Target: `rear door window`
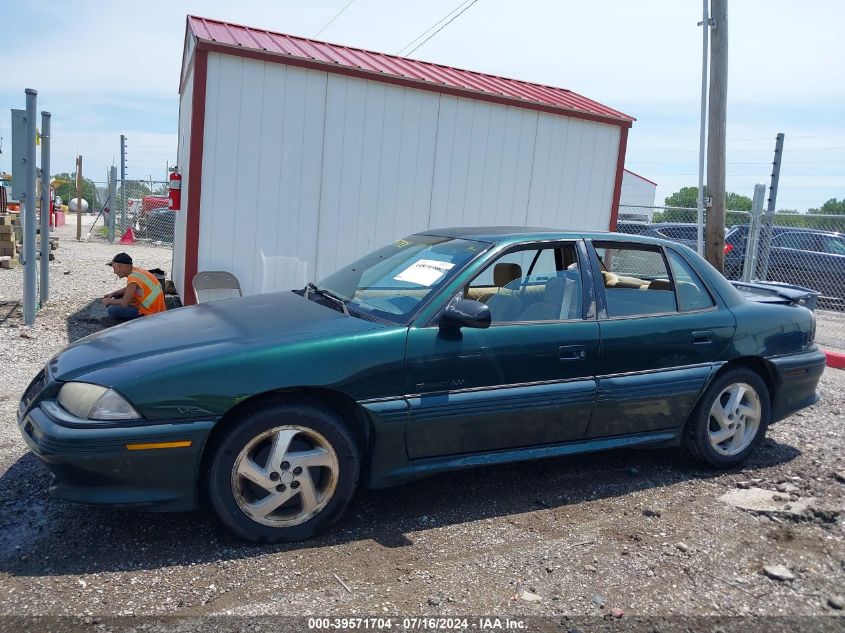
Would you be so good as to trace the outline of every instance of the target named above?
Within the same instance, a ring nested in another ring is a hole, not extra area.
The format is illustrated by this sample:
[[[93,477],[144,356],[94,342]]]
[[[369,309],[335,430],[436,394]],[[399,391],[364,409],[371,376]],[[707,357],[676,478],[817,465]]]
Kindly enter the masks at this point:
[[[822,249],[824,253],[840,255],[845,255],[845,238],[830,236],[822,236]]]
[[[715,306],[715,302],[700,277],[682,257],[671,249],[666,249],[671,270],[677,290],[677,296],[680,303],[680,310],[684,312],[707,309]]]
[[[602,277],[609,317],[618,317],[671,313],[678,311],[673,283],[660,247],[648,245],[605,242],[594,242],[594,246],[602,267]]]
[[[793,232],[789,232],[776,236],[772,241],[772,246],[777,247],[816,252],[820,252],[821,248],[816,235],[811,233]]]

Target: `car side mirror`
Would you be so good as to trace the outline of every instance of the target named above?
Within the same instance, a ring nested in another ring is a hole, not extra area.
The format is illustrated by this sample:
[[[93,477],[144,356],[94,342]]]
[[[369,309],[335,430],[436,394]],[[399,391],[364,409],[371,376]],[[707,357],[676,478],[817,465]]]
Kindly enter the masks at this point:
[[[439,320],[439,325],[442,330],[458,330],[463,327],[484,329],[489,327],[492,320],[490,310],[488,306],[478,301],[466,299],[462,299],[452,303],[446,307]]]

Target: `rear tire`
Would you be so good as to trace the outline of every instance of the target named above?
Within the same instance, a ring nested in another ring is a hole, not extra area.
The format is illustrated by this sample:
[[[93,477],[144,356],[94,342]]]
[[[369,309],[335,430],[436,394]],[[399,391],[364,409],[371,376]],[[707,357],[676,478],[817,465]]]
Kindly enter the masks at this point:
[[[765,437],[770,418],[770,395],[765,382],[756,372],[746,368],[736,368],[727,371],[716,379],[708,388],[693,411],[683,432],[683,446],[692,457],[714,468],[727,469],[738,466],[745,462]]]
[[[332,523],[340,517],[354,494],[359,477],[360,467],[358,450],[352,435],[337,415],[307,402],[275,401],[247,409],[218,445],[210,466],[208,488],[210,501],[221,521],[241,538],[268,543],[306,539]]]

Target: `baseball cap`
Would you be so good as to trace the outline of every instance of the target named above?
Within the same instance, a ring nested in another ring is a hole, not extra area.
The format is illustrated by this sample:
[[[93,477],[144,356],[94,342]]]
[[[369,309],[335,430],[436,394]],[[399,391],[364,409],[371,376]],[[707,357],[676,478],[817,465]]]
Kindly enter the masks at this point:
[[[111,261],[105,264],[110,266],[115,263],[120,264],[125,264],[132,265],[133,261],[131,257],[126,252],[122,252],[115,255]]]

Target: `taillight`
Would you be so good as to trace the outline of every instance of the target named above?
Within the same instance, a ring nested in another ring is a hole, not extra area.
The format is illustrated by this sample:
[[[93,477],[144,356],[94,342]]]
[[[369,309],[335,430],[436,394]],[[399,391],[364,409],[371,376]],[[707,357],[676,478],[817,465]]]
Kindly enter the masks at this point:
[[[734,251],[734,247],[731,243],[727,243],[724,248],[724,253],[725,255],[729,254],[733,249]]]

